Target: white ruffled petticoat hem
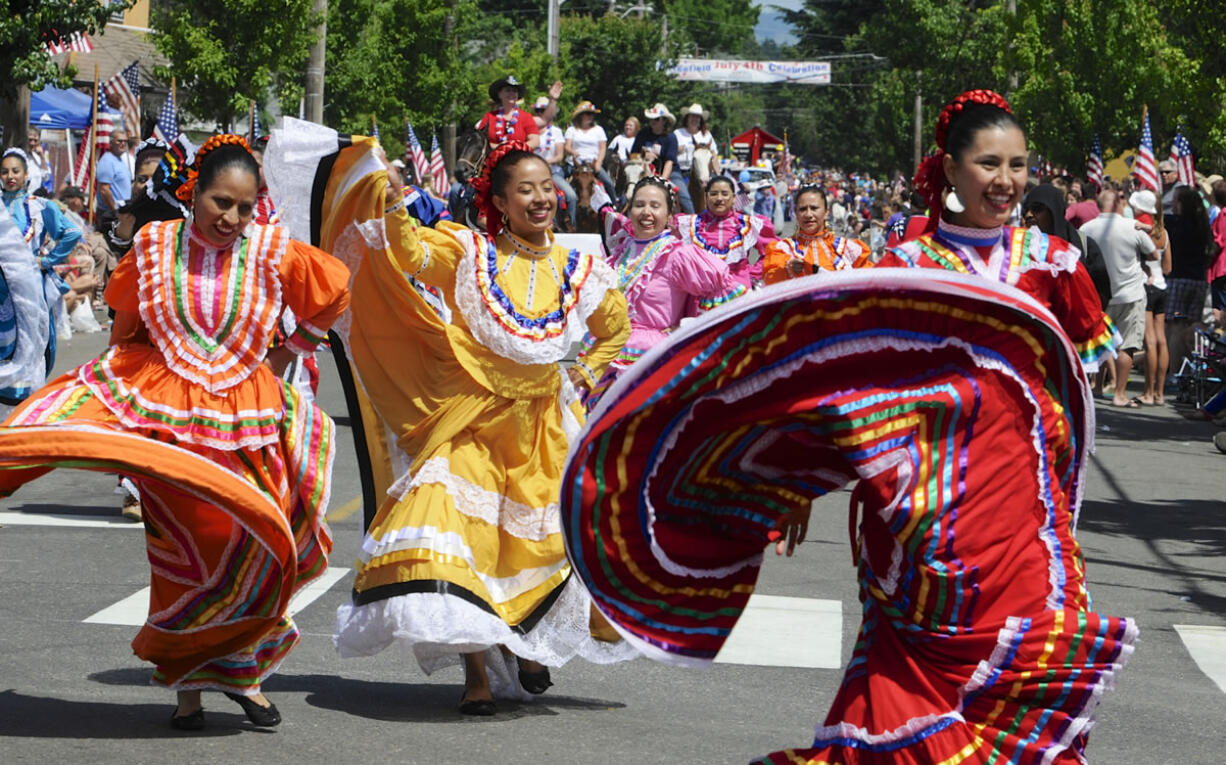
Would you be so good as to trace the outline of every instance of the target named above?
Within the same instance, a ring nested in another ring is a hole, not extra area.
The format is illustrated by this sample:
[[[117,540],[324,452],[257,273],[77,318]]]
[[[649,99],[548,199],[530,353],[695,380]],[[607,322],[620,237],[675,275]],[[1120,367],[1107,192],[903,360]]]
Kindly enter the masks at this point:
[[[609,644],[590,637],[590,597],[577,577],[572,576],[549,611],[526,635],[516,631],[498,617],[457,596],[434,593],[411,593],[359,606],[346,604],[337,609],[337,629],[332,641],[343,658],[375,655],[395,643],[411,651],[426,675],[461,662],[461,654],[487,651],[487,665],[495,696],[525,698],[513,672],[505,673],[500,644],[517,656],[556,668],[577,657],[599,665],[631,660],[641,654],[625,640]]]

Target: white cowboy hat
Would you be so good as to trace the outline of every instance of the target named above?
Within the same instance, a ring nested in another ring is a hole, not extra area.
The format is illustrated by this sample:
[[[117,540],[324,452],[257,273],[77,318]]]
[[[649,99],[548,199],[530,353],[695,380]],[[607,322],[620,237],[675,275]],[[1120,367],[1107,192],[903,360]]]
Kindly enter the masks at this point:
[[[691,114],[700,116],[705,123],[709,118],[709,114],[699,103],[695,102],[680,113],[679,119],[683,122]]]
[[[677,120],[663,103],[657,103],[653,106],[645,110],[644,114],[649,119],[664,118],[670,130]]]

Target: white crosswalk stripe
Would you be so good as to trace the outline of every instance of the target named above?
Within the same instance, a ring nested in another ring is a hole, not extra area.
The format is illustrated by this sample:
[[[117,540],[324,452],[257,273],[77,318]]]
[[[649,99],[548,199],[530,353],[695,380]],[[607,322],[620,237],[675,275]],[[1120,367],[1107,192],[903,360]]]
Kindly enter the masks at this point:
[[[841,647],[842,635],[842,605],[840,601],[755,594],[751,596],[748,605],[715,661],[719,663],[785,667],[837,669],[842,667]]]
[[[85,528],[108,528],[138,530],[144,530],[143,524],[130,521],[116,513],[112,515],[93,515],[46,513],[30,513],[11,511],[0,511],[0,527],[9,526],[39,526]]]
[[[1193,659],[1202,672],[1212,680],[1222,692],[1226,692],[1226,627],[1197,625],[1184,625],[1176,624],[1172,626],[1180,636]]]
[[[95,613],[83,620],[85,623],[133,626],[139,626],[145,623],[149,608],[150,588],[146,587],[137,592]],[[303,610],[325,593],[348,573],[350,569],[341,567],[333,567],[294,595],[289,605],[288,614],[292,616]]]

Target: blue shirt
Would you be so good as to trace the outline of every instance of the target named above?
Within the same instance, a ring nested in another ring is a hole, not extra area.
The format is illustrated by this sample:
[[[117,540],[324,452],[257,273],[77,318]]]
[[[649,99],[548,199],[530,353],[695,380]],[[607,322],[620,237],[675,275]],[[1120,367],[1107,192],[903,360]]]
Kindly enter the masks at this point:
[[[99,159],[97,167],[97,181],[99,185],[104,183],[109,185],[111,195],[117,207],[122,206],[131,196],[132,177],[125,161],[108,152]],[[99,209],[112,209],[107,206],[99,189],[97,196]]]

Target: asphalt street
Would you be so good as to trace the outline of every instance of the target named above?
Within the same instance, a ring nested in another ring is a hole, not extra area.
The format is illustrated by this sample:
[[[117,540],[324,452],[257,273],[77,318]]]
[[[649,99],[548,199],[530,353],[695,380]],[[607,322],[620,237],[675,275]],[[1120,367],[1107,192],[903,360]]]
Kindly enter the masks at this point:
[[[0,503],[0,763],[328,762],[467,763],[742,763],[775,749],[807,744],[839,685],[840,666],[849,654],[860,613],[846,532],[847,492],[819,501],[808,541],[791,560],[769,556],[759,585],[760,608],[726,661],[704,671],[673,668],[643,660],[608,667],[575,662],[554,671],[555,687],[533,703],[503,704],[495,718],[465,718],[455,711],[463,683],[458,667],[425,677],[408,654],[392,649],[374,658],[340,660],[330,644],[335,610],[346,600],[362,532],[358,476],[332,360],[324,355],[321,404],[336,415],[342,430],[329,517],[337,544],[331,563],[338,576],[298,604],[302,643],[265,687],[286,721],[272,731],[252,729],[236,705],[216,693],[205,694],[209,729],[191,735],[168,728],[174,694],[148,685],[149,669],[128,647],[142,617],[140,595],[149,578],[141,527],[120,520],[113,476],[57,470]],[[1221,477],[1226,460],[1210,443],[1213,427],[1183,418],[1171,408],[1115,409],[1099,404],[1096,449],[1079,529],[1096,611],[1135,617],[1141,626],[1140,644],[1117,689],[1106,695],[1088,752],[1091,762],[1220,763],[1226,760],[1226,523]],[[59,369],[79,364],[103,349],[104,335],[77,336],[60,350]]]

